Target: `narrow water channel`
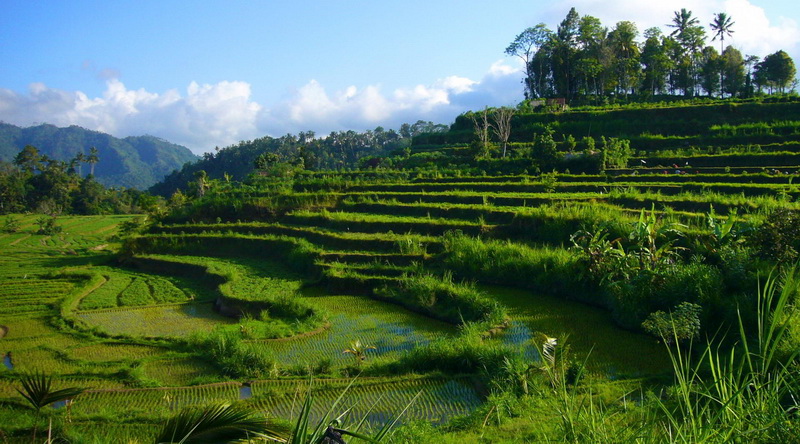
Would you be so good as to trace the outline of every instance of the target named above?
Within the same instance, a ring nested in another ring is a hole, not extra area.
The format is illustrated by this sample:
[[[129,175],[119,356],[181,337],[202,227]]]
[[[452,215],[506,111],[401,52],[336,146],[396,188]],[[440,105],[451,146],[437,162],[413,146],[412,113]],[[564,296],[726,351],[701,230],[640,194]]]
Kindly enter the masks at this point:
[[[252,388],[248,385],[242,385],[239,390],[239,399],[241,400],[250,399],[252,396]]]

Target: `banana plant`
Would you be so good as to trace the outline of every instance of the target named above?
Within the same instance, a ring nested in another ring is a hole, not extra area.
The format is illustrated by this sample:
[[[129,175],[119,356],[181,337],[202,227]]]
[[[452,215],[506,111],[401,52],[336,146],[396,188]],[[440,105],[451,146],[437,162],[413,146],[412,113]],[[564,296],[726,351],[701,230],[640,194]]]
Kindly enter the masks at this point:
[[[350,348],[344,350],[343,353],[350,354],[354,356],[357,365],[361,365],[361,364],[366,358],[366,352],[369,350],[376,350],[376,347],[368,345],[362,344],[360,340],[356,340],[350,344]]]
[[[678,256],[678,251],[683,248],[674,246],[676,238],[682,236],[682,230],[686,225],[673,222],[659,224],[653,206],[648,214],[643,208],[629,236],[629,240],[633,243],[638,251],[640,269],[655,271],[661,265],[673,263]]]

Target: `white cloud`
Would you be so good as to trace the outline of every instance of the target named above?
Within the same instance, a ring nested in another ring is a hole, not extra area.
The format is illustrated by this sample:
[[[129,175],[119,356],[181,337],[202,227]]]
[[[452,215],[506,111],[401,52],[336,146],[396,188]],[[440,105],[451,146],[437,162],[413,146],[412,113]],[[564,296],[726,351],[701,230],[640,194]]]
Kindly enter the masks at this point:
[[[260,105],[250,100],[250,85],[244,82],[221,82],[211,85],[192,82],[183,96],[176,90],[169,90],[161,94],[149,92],[143,89],[131,90],[118,80],[112,79],[107,82],[102,97],[90,98],[82,92],[68,92],[50,88],[40,83],[31,84],[27,95],[0,88],[0,120],[23,126],[39,123],[49,123],[59,126],[77,125],[121,137],[134,135],[151,134],[191,148],[196,152],[211,150],[215,145],[222,146],[260,135],[256,126],[257,117],[261,109]]]
[[[0,120],[22,126],[45,122],[60,126],[76,125],[122,137],[133,135],[151,134],[188,147],[196,153],[212,150],[216,146],[225,146],[268,134],[275,136],[309,130],[322,134],[340,130],[364,130],[377,127],[398,128],[402,123],[429,120],[439,123],[450,123],[459,113],[488,106],[515,105],[522,97],[521,73],[519,69],[499,61],[492,65],[481,80],[450,76],[425,85],[383,91],[380,85],[350,86],[340,91],[329,92],[316,80],[310,81],[268,109],[251,100],[251,87],[247,82],[225,81],[214,84],[189,83],[184,94],[175,89],[159,93],[151,92],[144,89],[130,89],[115,77],[107,81],[105,90],[100,97],[90,97],[81,91],[69,92],[51,88],[41,83],[31,84],[27,93],[23,94],[0,88]]]
[[[363,130],[382,126],[386,128],[398,128],[402,123],[429,120],[439,123],[450,123],[459,114],[465,111],[490,106],[514,105],[522,99],[521,73],[519,68],[507,65],[501,60],[491,66],[485,76],[480,81],[458,76],[450,76],[436,81],[429,85],[419,85],[383,92],[377,84],[361,88],[351,86],[342,91],[329,93],[316,80],[312,80],[262,115],[261,126],[265,132],[273,134],[313,130],[319,134],[348,129]]]
[[[777,23],[771,23],[763,8],[753,5],[746,0],[727,0],[724,6],[725,10],[734,18],[734,33],[731,40],[736,46],[740,46],[748,54],[756,54],[762,57],[781,49],[791,52],[798,50],[800,39],[800,29],[795,21],[782,16]]]

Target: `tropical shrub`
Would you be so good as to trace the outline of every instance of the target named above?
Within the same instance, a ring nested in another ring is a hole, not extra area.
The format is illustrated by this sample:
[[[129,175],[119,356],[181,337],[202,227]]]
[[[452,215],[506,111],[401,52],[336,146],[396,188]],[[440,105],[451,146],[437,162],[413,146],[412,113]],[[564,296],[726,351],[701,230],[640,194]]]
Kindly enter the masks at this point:
[[[673,311],[666,313],[662,311],[658,311],[650,314],[642,325],[643,329],[647,332],[663,339],[667,344],[671,344],[677,341],[686,341],[694,338],[700,333],[700,314],[702,309],[699,305],[687,302],[682,302],[675,307]]]
[[[764,221],[750,237],[749,242],[755,249],[758,255],[763,258],[775,261],[779,263],[790,263],[798,259],[798,251],[800,251],[800,212],[782,208],[778,208],[769,214]]]

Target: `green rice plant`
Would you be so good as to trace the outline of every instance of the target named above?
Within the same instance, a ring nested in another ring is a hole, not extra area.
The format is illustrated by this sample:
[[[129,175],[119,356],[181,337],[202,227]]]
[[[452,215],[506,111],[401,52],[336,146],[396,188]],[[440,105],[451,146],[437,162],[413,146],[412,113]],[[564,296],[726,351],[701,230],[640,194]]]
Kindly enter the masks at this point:
[[[198,381],[218,378],[218,367],[212,362],[195,358],[166,358],[162,359],[157,355],[151,357],[160,359],[151,359],[136,368],[132,374],[140,383],[170,386],[190,385]]]
[[[330,359],[337,368],[343,367],[352,363],[352,359],[341,353],[349,344],[357,340],[376,347],[370,363],[385,362],[418,345],[425,344],[437,338],[454,336],[455,330],[451,325],[422,316],[399,308],[392,304],[353,296],[329,296],[315,295],[308,301],[327,313],[328,327],[312,335],[276,340],[264,340],[254,341],[253,345],[264,349],[273,355],[278,363],[285,367],[298,366],[303,368],[314,367],[323,359]]]
[[[144,345],[116,343],[100,343],[98,344],[86,345],[70,348],[66,351],[67,355],[73,359],[88,361],[105,362],[123,360],[137,360],[154,356],[164,351],[163,349],[156,347]]]
[[[169,303],[182,302],[187,300],[187,294],[176,286],[174,283],[167,279],[156,277],[152,277],[147,280],[152,292],[152,297],[156,303]],[[190,296],[189,299],[193,299]]]
[[[141,278],[136,278],[119,294],[118,298],[119,306],[153,305],[154,301],[151,292],[151,290],[145,279]]]
[[[662,346],[653,338],[621,329],[615,326],[610,314],[603,309],[541,293],[495,286],[482,286],[484,293],[507,308],[511,321],[510,326],[496,336],[497,340],[517,350],[521,349],[528,362],[538,355],[531,345],[536,332],[546,332],[555,337],[568,337],[572,352],[577,360],[587,362],[586,370],[590,375],[615,379],[662,374],[669,366],[669,360]]]
[[[64,374],[75,374],[85,370],[85,367],[79,364],[67,361],[63,357],[57,350],[50,349],[40,343],[38,347],[18,350],[13,353],[12,360],[15,371],[35,373],[39,372],[51,375]],[[44,344],[48,344],[45,339]]]
[[[240,383],[227,382],[186,387],[95,390],[90,390],[84,393],[72,407],[72,414],[75,419],[108,418],[120,417],[133,418],[145,422],[160,422],[169,417],[172,413],[191,406],[207,405],[213,403],[235,403],[239,398]]]
[[[210,329],[219,324],[233,324],[234,320],[214,312],[211,304],[192,303],[133,308],[106,309],[80,312],[76,314],[77,319],[110,335],[118,335],[142,337],[180,337],[189,335],[196,331],[202,331]]]
[[[395,240],[398,250],[401,254],[412,255],[427,255],[427,245],[420,237],[411,234],[407,234],[400,237]]]
[[[444,251],[441,256],[442,263],[457,276],[476,280],[480,282],[532,289],[540,292],[579,299],[597,303],[597,292],[585,281],[575,278],[581,275],[581,258],[577,253],[559,248],[545,247],[533,247],[508,241],[483,240],[466,236],[460,233],[450,233],[443,238]]]

